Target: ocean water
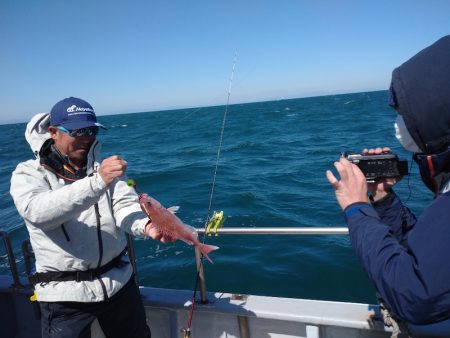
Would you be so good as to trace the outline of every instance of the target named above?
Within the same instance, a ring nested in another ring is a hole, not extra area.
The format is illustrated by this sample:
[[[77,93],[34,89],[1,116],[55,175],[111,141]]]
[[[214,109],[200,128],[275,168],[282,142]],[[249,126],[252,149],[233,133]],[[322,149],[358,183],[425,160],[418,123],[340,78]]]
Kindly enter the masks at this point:
[[[387,104],[387,91],[372,92],[232,105],[228,109],[212,206],[213,210],[223,210],[226,218],[224,227],[345,227],[344,219],[324,172],[332,167],[342,151],[360,151],[363,147],[389,146],[403,158],[410,160],[410,155],[399,146],[392,131],[395,113]],[[178,216],[186,223],[202,229],[206,219],[225,106],[104,116],[98,120],[110,129],[99,134],[105,157],[117,154],[128,161],[128,176],[135,179],[140,189],[150,194],[166,206],[180,205]],[[206,238],[207,243],[217,245],[221,249],[211,254],[214,264],[205,263],[206,286],[209,291],[214,291],[353,302],[375,302],[375,291],[355,256],[348,236],[340,235],[303,236],[271,235],[224,235]],[[139,280],[142,285],[166,288],[193,289],[195,282],[195,261],[193,248],[182,242],[163,244],[150,240],[135,240]],[[20,271],[24,271],[21,244],[27,237],[27,231],[9,195],[10,174],[17,164],[33,156],[23,136],[25,124],[0,125],[0,229],[10,234]],[[405,178],[396,186],[396,191],[417,215],[432,198],[421,183],[415,164],[409,179]],[[8,274],[8,267],[4,249],[0,247],[0,274]]]

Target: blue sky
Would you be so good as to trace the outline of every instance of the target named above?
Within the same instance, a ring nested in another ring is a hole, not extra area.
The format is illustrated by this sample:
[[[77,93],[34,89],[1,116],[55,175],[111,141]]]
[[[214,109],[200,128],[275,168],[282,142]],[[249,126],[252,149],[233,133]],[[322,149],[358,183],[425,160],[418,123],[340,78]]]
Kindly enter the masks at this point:
[[[234,55],[237,51],[237,61],[230,103],[249,102],[385,89],[389,86],[391,70],[439,38],[450,33],[450,1],[429,0],[425,1],[366,1],[222,0],[173,1],[165,0],[120,1],[112,0],[51,0],[0,0],[0,123],[11,121],[26,121],[36,113],[50,110],[55,102],[70,95],[90,101],[99,115],[225,104]]]

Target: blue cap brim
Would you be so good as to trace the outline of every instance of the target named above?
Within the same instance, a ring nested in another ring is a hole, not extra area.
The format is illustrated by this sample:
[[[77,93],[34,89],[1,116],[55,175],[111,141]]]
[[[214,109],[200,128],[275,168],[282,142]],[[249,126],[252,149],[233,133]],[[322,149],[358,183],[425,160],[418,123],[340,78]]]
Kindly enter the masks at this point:
[[[91,121],[76,121],[78,122],[64,123],[60,125],[70,130],[73,130],[85,128],[90,127],[94,127],[94,126],[107,130],[107,128],[101,124],[97,122]]]

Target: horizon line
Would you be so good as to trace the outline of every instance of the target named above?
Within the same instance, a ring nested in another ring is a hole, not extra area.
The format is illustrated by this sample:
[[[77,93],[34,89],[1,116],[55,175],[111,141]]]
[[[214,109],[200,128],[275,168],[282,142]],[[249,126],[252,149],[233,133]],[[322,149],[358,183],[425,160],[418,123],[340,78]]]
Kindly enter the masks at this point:
[[[343,95],[365,93],[377,92],[382,91],[388,91],[385,89],[379,89],[377,90],[361,91],[341,93],[329,94],[321,94],[303,97],[281,97],[277,99],[265,99],[254,101],[245,101],[237,102],[229,104],[229,106],[237,105],[269,102],[287,100],[305,99],[312,98]],[[110,116],[132,114],[149,113],[153,113],[169,111],[173,111],[189,109],[199,109],[215,107],[222,107],[227,105],[225,104],[211,104],[213,105],[198,106],[194,106],[176,107],[178,106],[164,108],[155,110],[147,110],[131,112],[120,112],[114,113],[97,114],[95,115],[105,117]],[[25,121],[24,119],[12,119],[8,120],[0,120],[0,125],[20,124],[29,122],[29,120]]]

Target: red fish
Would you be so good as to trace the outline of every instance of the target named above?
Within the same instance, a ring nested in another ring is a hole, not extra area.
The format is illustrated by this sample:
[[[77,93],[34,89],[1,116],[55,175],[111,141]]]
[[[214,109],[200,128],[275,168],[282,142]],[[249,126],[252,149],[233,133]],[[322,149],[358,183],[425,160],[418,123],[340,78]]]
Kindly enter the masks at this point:
[[[188,244],[196,246],[200,251],[208,260],[209,262],[213,263],[207,254],[220,248],[216,246],[208,245],[199,242],[196,230],[192,227],[183,223],[174,213],[179,207],[172,207],[168,209],[164,208],[158,201],[143,192],[139,197],[140,206],[144,212],[151,220],[153,225],[162,233],[173,238],[182,240]]]

